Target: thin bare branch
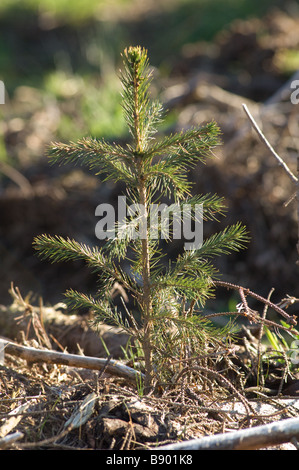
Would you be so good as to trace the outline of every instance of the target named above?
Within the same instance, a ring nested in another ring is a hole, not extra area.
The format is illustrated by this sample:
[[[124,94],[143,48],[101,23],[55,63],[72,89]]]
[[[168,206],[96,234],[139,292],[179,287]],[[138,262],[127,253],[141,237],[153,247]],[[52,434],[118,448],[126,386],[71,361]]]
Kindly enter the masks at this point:
[[[278,162],[284,169],[288,175],[295,184],[298,184],[298,179],[292,172],[288,166],[282,158],[278,155],[264,135],[248,109],[247,104],[242,104],[243,108],[249,119],[253,127],[257,133],[260,139],[266,146],[267,147]]]

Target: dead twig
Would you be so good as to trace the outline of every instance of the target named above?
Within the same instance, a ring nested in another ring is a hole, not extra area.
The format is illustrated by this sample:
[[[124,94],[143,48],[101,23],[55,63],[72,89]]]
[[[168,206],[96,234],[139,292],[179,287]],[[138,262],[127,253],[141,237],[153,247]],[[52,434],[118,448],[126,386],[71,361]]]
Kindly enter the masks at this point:
[[[228,282],[224,281],[214,280],[213,282],[216,286],[220,286],[236,290],[240,292],[240,288],[243,294],[248,295],[263,303],[274,310],[278,313],[284,317],[289,324],[295,326],[297,323],[296,316],[294,315],[290,316],[279,306],[275,304],[269,300],[253,292],[247,288]],[[262,319],[258,315],[253,319],[255,320]],[[268,323],[264,318],[263,321],[264,323]],[[279,328],[283,328],[277,324]],[[237,312],[240,314],[243,312]],[[291,330],[291,325],[290,327]]]

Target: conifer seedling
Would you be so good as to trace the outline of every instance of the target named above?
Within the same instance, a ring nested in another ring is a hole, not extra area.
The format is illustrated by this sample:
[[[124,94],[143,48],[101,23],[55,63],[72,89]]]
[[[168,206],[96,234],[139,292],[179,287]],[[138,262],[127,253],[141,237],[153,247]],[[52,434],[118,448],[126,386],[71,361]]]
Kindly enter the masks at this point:
[[[217,278],[217,268],[211,263],[214,257],[243,249],[248,239],[245,227],[239,223],[230,226],[205,239],[197,246],[182,248],[175,260],[169,261],[161,246],[161,237],[170,243],[174,235],[174,227],[186,206],[192,209],[188,213],[193,223],[198,222],[195,207],[201,207],[201,221],[214,220],[225,211],[224,199],[215,195],[191,195],[192,184],[187,180],[189,170],[213,155],[212,149],[219,144],[219,129],[214,122],[162,137],[157,135],[157,127],[163,119],[163,111],[161,103],[151,98],[150,89],[152,75],[146,50],[139,46],[126,48],[123,54],[123,69],[120,77],[122,85],[122,105],[131,140],[126,145],[112,144],[103,139],[84,138],[75,143],[55,143],[50,146],[49,155],[52,162],[83,164],[97,175],[109,180],[124,183],[127,207],[139,207],[134,217],[129,210],[125,219],[115,224],[113,237],[108,238],[103,246],[88,246],[72,239],[59,236],[40,235],[35,238],[34,246],[41,256],[55,262],[83,259],[99,279],[99,287],[96,297],[70,289],[65,294],[67,303],[73,308],[88,308],[94,312],[94,324],[104,321],[115,324],[128,331],[143,354],[144,392],[148,393],[155,384],[171,380],[173,360],[199,354],[203,345],[223,337],[228,332],[216,328],[200,314],[206,300],[214,296],[213,280]],[[125,315],[116,308],[109,293],[115,282],[119,283],[133,299],[138,309],[138,315],[126,308]],[[157,226],[153,227],[151,210],[166,198],[171,201],[172,217],[163,218],[164,211],[155,219]],[[130,272],[124,270],[121,263],[126,259],[130,264]],[[160,236],[153,237],[153,228],[155,234],[159,232]]]

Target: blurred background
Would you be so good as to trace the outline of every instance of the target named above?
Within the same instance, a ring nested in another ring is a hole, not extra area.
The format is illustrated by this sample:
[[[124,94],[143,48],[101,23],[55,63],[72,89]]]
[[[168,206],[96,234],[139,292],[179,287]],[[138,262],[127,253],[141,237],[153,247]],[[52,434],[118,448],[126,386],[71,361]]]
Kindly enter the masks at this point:
[[[88,270],[79,263],[52,265],[37,258],[32,247],[33,237],[41,233],[58,234],[71,237],[88,244],[98,243],[94,236],[96,206],[103,202],[115,203],[122,188],[100,181],[82,167],[52,166],[47,161],[46,148],[53,141],[74,141],[83,136],[103,137],[110,141],[123,143],[128,138],[122,115],[118,74],[121,66],[120,52],[129,45],[141,45],[147,48],[154,71],[153,95],[159,97],[169,112],[160,132],[171,132],[213,120],[221,127],[223,145],[217,149],[215,158],[190,173],[195,193],[210,192],[226,197],[228,209],[227,217],[204,228],[206,237],[228,224],[243,221],[252,235],[248,250],[217,261],[224,280],[244,285],[266,297],[274,286],[273,301],[278,300],[288,295],[299,296],[296,243],[298,239],[297,204],[296,199],[286,205],[295,190],[288,176],[254,134],[242,107],[244,101],[272,145],[296,174],[299,147],[298,106],[291,103],[289,81],[299,68],[299,5],[297,1],[248,0],[75,0],[0,0],[0,77],[6,88],[5,104],[0,107],[0,305],[12,302],[9,292],[11,282],[19,287],[24,297],[30,292],[48,302],[53,303],[63,299],[63,292],[69,287],[90,293],[94,288],[94,279]],[[232,292],[220,291],[216,308],[221,311],[234,308],[236,300]],[[170,245],[165,248],[170,257],[176,254],[177,246]]]

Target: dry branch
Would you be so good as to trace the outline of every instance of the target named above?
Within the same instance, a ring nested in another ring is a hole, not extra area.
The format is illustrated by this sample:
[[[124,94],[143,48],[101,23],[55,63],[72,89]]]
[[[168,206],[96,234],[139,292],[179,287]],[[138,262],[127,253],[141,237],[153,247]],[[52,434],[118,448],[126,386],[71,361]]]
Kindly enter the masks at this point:
[[[25,435],[21,432],[17,432],[4,436],[6,437],[0,439],[0,449],[3,450],[9,447],[9,448],[18,440],[22,439],[24,436]]]
[[[200,439],[195,439],[185,442],[163,446],[158,449],[161,450],[172,450],[176,451],[181,450],[253,450],[289,442],[294,438],[299,437],[299,417],[286,419],[281,421],[259,426],[252,428],[229,433],[220,434],[209,437],[205,437]]]
[[[5,352],[21,358],[33,363],[38,363],[59,364],[74,367],[98,370],[105,368],[105,372],[112,376],[123,378],[135,384],[136,384],[136,379],[139,379],[142,374],[127,366],[118,361],[110,359],[110,361],[104,358],[97,358],[64,353],[48,350],[37,349],[20,345],[10,342],[5,342],[0,340],[0,349],[5,348]]]

